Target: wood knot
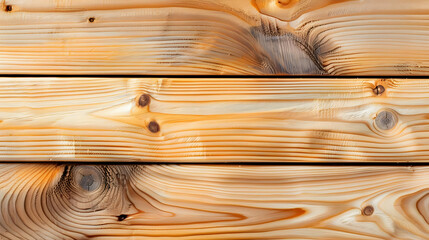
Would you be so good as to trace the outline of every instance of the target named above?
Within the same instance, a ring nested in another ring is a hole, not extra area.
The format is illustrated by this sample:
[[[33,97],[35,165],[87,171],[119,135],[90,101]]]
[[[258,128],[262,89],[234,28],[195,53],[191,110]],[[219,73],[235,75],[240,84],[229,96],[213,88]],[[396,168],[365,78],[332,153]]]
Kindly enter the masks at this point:
[[[160,127],[158,123],[155,121],[151,121],[148,125],[149,132],[150,130],[152,133],[156,133],[160,131]]]
[[[102,174],[99,170],[94,167],[88,166],[80,166],[76,171],[75,179],[81,188],[89,192],[95,191],[96,190],[101,186],[102,178]]]
[[[94,17],[90,17],[89,19],[88,17],[88,21],[92,23],[93,21],[94,23],[95,19]]]
[[[144,94],[140,96],[138,100],[138,106],[143,107],[144,107],[150,103],[150,96],[148,94]]]
[[[128,216],[129,215],[123,214],[122,214],[118,216],[117,215],[118,221],[122,221],[126,219]]]
[[[389,130],[393,128],[396,124],[397,123],[397,119],[395,115],[391,112],[385,110],[378,113],[375,119],[375,123],[378,128],[382,130]]]
[[[377,95],[382,95],[385,91],[385,90],[384,86],[380,85],[377,85],[373,90],[374,94]]]
[[[366,206],[362,211],[362,215],[367,216],[371,216],[373,214],[374,210],[373,206],[369,205],[370,206]]]
[[[9,12],[13,10],[12,5],[6,5],[4,9],[5,9],[6,12]]]

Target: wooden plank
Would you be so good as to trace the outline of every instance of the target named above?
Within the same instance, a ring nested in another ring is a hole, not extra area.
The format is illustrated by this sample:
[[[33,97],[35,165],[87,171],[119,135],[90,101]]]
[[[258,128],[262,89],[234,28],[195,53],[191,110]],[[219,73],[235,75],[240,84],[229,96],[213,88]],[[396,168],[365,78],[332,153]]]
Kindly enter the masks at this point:
[[[427,16],[429,6],[425,0],[363,0],[359,1],[343,0],[295,0],[291,1],[275,0],[186,0],[130,0],[126,1],[84,0],[63,1],[41,0],[2,0],[3,11],[0,11],[0,74],[163,74],[321,74],[344,75],[429,75],[429,26]]]
[[[0,196],[1,200],[0,235],[2,239],[123,239],[127,237],[138,239],[230,239],[428,239],[429,167],[312,167],[306,166],[168,165],[106,165],[86,166],[80,165],[0,164]]]
[[[429,95],[429,79],[287,79],[247,78],[241,79],[161,78],[0,78],[0,161],[120,161],[165,162],[279,162],[289,161],[302,162],[389,161],[428,161],[429,151],[429,111],[427,99]]]

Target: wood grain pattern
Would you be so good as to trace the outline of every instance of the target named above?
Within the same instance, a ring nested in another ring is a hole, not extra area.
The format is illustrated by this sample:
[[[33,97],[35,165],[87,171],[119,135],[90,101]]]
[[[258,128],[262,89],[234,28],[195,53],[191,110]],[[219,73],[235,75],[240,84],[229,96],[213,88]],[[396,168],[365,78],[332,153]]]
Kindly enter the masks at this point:
[[[1,2],[3,9],[0,13],[0,74],[22,73],[39,74],[242,74],[321,74],[344,75],[427,75],[429,71],[429,26],[427,16],[429,6],[425,0],[363,0],[359,1],[345,0],[186,0],[129,0],[125,1],[85,0],[6,0]]]
[[[395,239],[408,240],[428,239],[429,167],[308,167],[304,166],[164,165],[98,165],[94,166],[72,165],[0,164],[0,235],[2,239],[123,239],[127,237],[134,239],[357,239]],[[82,188],[79,184],[79,176],[84,172],[93,172],[97,184],[93,189]]]
[[[378,161],[382,162],[427,161],[429,154],[429,108],[426,100],[429,96],[429,79],[273,79],[261,78],[225,79],[147,78],[0,78],[0,161],[120,161],[165,162],[279,162],[287,161],[310,162]],[[384,90],[377,95],[374,89],[381,89],[382,85]],[[148,99],[139,100],[142,95]],[[392,122],[386,122],[389,115]],[[377,126],[377,122],[386,126]]]

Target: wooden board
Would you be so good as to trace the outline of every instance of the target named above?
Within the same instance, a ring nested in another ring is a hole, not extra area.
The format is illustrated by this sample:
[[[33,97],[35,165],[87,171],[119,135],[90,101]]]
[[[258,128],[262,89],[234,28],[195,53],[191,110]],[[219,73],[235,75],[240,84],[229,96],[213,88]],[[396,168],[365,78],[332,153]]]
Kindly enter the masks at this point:
[[[1,2],[0,21],[0,74],[208,74],[321,74],[344,75],[429,75],[429,26],[427,18],[429,7],[426,0],[363,0],[359,1],[345,0],[203,0],[130,0],[124,1],[88,0],[7,0]]]
[[[249,78],[237,79],[225,78],[213,79],[191,78],[0,78],[0,161],[127,161],[156,162],[332,162],[358,161],[373,162],[429,161],[429,105],[429,79],[285,79]],[[377,126],[377,117],[387,112],[394,118],[392,129],[387,130]],[[385,91],[378,95],[373,92],[377,85]],[[147,101],[139,105],[141,95]]]
[[[428,214],[429,198],[429,167],[308,167],[304,166],[164,165],[100,165],[92,166],[74,165],[0,164],[0,235],[2,239],[122,239],[129,237],[136,239],[203,239],[387,239],[417,240],[429,238]]]

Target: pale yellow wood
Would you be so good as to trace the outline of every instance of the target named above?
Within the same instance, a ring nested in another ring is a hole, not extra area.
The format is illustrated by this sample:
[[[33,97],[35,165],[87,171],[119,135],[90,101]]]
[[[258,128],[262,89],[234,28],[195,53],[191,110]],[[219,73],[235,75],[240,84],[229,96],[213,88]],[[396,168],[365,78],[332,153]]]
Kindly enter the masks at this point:
[[[427,18],[429,7],[426,0],[337,0],[157,0],[129,0],[125,1],[87,0],[7,0],[1,2],[3,10],[0,14],[0,74],[10,73],[51,74],[321,74],[344,75],[429,75],[429,22]]]
[[[223,78],[207,78],[0,78],[0,161],[120,161],[165,162],[275,162],[294,161],[300,162],[353,161],[428,161],[429,151],[429,101],[429,79],[289,79],[245,78],[241,79]],[[397,123],[392,125],[392,129],[384,130],[376,125],[376,116],[383,111],[388,111]],[[142,94],[147,94],[149,104],[141,107],[137,103]],[[374,94],[374,87],[383,85],[384,91],[379,95]]]
[[[71,166],[35,164],[0,164],[0,238],[5,239],[126,239],[223,239],[387,239],[416,240],[429,238],[428,214],[429,198],[429,167],[339,167],[276,166],[140,165],[123,165]],[[92,176],[94,181],[89,182],[90,190],[81,187],[81,176]]]

